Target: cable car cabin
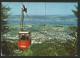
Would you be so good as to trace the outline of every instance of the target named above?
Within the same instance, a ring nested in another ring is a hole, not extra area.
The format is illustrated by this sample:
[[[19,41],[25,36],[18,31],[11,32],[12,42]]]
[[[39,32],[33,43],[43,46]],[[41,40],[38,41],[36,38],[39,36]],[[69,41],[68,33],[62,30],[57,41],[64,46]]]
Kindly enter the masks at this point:
[[[23,50],[28,49],[31,43],[31,38],[32,40],[31,36],[31,32],[20,32],[17,34],[19,34],[18,47],[19,49]]]

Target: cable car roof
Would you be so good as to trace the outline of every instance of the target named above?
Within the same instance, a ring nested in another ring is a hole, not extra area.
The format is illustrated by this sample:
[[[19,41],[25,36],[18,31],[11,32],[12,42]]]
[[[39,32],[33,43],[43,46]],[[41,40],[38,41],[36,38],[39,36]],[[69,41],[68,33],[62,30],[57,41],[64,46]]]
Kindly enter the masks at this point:
[[[20,33],[30,33],[28,32],[17,32]]]

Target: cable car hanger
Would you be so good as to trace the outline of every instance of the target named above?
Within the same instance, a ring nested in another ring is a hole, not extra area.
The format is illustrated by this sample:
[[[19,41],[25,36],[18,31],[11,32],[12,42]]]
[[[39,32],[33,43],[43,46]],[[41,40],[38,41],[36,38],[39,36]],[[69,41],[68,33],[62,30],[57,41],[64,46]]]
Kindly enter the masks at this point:
[[[28,19],[30,19],[29,15],[27,13],[27,8],[22,2],[23,7],[21,11],[22,12],[21,16],[22,14],[21,18],[20,27],[21,31],[25,31],[22,29],[24,28],[23,24],[24,26],[23,22],[24,18],[24,11],[27,15]]]

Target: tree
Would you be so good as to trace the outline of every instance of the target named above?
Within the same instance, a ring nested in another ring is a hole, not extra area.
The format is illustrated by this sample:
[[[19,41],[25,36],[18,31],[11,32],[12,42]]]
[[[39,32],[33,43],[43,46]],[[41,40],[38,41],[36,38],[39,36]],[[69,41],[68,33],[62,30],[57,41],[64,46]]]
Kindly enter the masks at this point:
[[[78,18],[78,8],[79,7],[75,6],[77,10],[72,10],[72,11]]]
[[[9,12],[11,8],[10,8],[7,6],[1,5],[1,35],[2,33],[1,38],[4,39],[6,39],[4,38],[6,37],[2,38],[3,36],[2,35],[8,32],[9,31],[9,27],[7,25],[7,20],[6,20],[10,14],[8,14],[8,10]],[[2,42],[1,45],[2,55],[5,51],[5,54],[10,54],[11,50],[8,49],[11,48],[10,45],[11,44],[6,42],[8,41],[3,41],[5,40],[1,41]],[[9,45],[8,46],[8,44],[9,44]]]
[[[1,5],[1,33],[3,34],[7,32],[8,32],[9,28],[10,27],[6,26],[7,22],[7,20],[6,20],[10,14],[8,14],[8,10],[9,12],[11,8],[10,8],[7,6]]]

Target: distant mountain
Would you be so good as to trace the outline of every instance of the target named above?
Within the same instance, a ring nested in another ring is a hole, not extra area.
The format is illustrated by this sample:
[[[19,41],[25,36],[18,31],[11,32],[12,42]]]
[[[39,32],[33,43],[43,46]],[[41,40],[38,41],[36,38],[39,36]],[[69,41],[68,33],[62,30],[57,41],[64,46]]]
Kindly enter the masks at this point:
[[[28,18],[37,19],[45,19],[45,16],[43,15],[25,15],[24,18]],[[22,16],[20,15],[12,15],[7,18],[20,18]]]
[[[27,24],[29,23],[34,24],[76,24],[77,23],[77,19],[75,18],[78,18],[74,15],[45,15],[47,16],[43,15],[25,15],[24,18],[24,23]],[[20,24],[21,20],[21,15],[12,15],[8,17],[8,23],[10,24],[14,24],[15,23]],[[31,20],[29,20],[30,17]]]
[[[25,15],[24,18],[28,18],[29,17],[35,19],[33,18],[38,19],[45,19],[46,16],[46,18],[53,17],[59,17],[64,18],[62,17],[69,18],[76,18],[76,16],[74,15],[45,15],[47,16],[43,15]],[[20,18],[22,16],[20,15],[10,15],[9,18]]]

